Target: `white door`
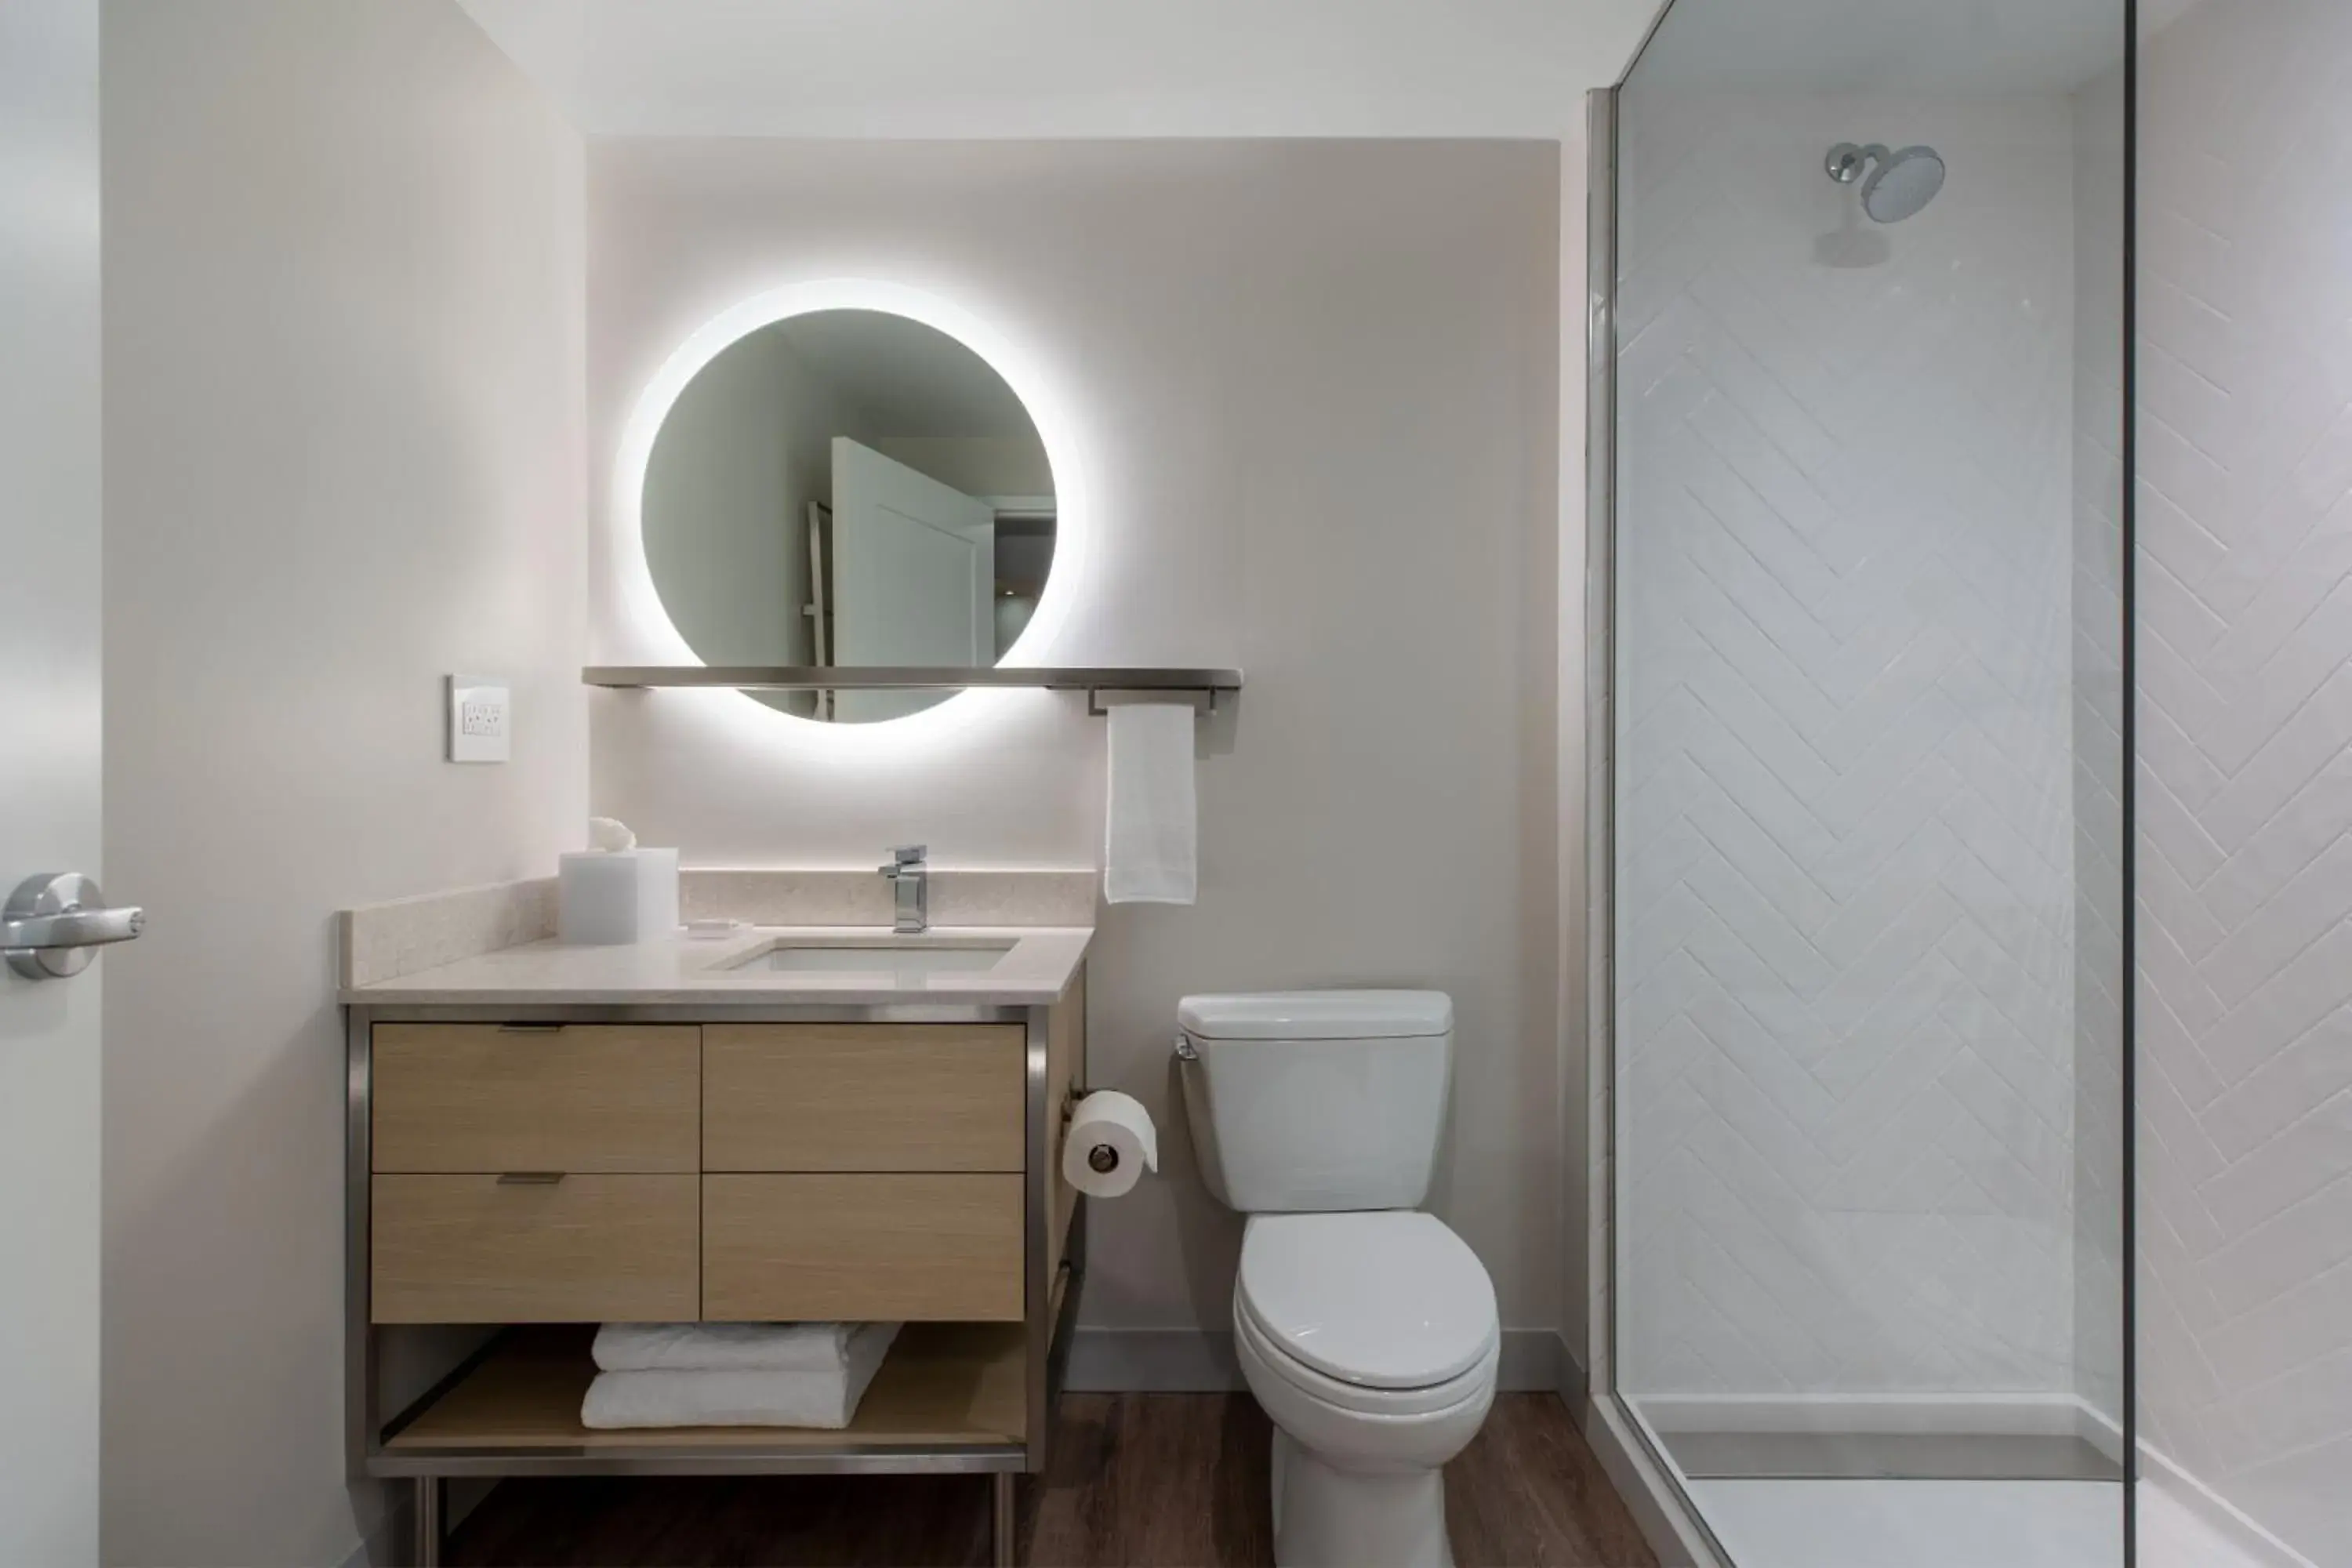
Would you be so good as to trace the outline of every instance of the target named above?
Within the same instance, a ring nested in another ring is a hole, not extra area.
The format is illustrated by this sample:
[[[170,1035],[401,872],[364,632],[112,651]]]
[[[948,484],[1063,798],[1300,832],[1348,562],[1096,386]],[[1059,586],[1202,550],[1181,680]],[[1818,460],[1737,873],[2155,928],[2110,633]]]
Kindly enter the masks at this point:
[[[100,846],[100,510],[99,0],[0,0],[0,900],[33,872],[97,872]],[[92,1563],[98,1553],[100,1196],[100,995],[97,973],[32,981],[0,964],[0,1563]]]
[[[994,514],[992,507],[844,437],[832,442],[833,526],[833,662],[837,666],[988,668],[995,664],[994,583]],[[937,692],[841,692],[835,716],[855,721],[885,719],[931,706],[940,700]]]

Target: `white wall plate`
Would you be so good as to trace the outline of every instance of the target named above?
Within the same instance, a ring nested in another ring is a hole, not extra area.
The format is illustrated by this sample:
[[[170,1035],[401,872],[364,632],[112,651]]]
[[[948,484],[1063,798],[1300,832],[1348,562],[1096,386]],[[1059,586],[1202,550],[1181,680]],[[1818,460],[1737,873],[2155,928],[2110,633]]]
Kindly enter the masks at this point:
[[[512,719],[510,689],[503,679],[454,674],[446,679],[447,757],[450,762],[467,763],[502,763],[509,760]]]

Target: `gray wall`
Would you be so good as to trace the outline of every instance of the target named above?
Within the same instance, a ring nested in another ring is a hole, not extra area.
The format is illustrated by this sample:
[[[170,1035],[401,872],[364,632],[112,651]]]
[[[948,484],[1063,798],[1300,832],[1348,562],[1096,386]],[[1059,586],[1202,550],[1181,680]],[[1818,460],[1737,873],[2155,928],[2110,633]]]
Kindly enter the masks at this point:
[[[330,926],[338,907],[546,871],[584,816],[582,205],[582,142],[467,20],[443,0],[110,0],[104,9],[106,865],[110,889],[150,907],[149,934],[105,961],[104,1554],[112,1562],[337,1563],[375,1519],[376,1497],[346,1490],[342,1445],[342,1064]],[[441,677],[453,670],[506,673],[516,684],[515,761],[501,768],[443,763]]]
[[[813,143],[644,140],[591,145],[590,467],[601,524],[619,434],[640,388],[674,347],[715,313],[778,283],[835,275],[879,277],[950,299],[993,324],[1061,394],[1092,482],[1090,564],[1055,661],[1242,664],[1250,679],[1236,713],[1212,727],[1201,773],[1203,875],[1198,908],[1106,910],[1093,970],[1093,1081],[1135,1092],[1163,1120],[1163,1176],[1097,1215],[1087,1319],[1118,1328],[1223,1328],[1239,1226],[1203,1194],[1166,1070],[1176,999],[1187,991],[1318,984],[1429,984],[1454,994],[1461,1020],[1452,1136],[1434,1200],[1494,1273],[1507,1326],[1556,1327],[1563,1248],[1558,1091],[1559,870],[1556,857],[1559,151],[1556,142]],[[984,721],[851,734],[814,732],[730,693],[600,693],[592,706],[594,805],[698,865],[869,866],[886,844],[926,839],[945,866],[1094,866],[1099,854],[1102,731],[1074,698],[1031,692],[972,708]],[[625,663],[646,651],[601,558],[592,572],[598,657]]]

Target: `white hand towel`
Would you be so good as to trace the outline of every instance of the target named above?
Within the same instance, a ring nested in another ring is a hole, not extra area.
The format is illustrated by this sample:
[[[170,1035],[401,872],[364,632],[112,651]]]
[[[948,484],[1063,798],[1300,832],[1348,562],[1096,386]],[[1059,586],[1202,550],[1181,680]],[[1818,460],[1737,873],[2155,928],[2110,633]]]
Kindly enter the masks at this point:
[[[1189,703],[1129,703],[1109,709],[1105,891],[1108,902],[1194,903],[1197,891],[1197,816],[1193,754],[1195,710]]]
[[[851,1335],[845,1365],[830,1371],[671,1370],[599,1372],[583,1399],[582,1423],[592,1429],[707,1426],[785,1426],[839,1430],[848,1426],[898,1330],[898,1324],[864,1324]]]
[[[603,1371],[700,1370],[808,1371],[837,1372],[846,1365],[849,1345],[859,1324],[824,1321],[778,1324],[712,1322],[667,1323],[607,1323],[599,1328],[592,1352],[597,1366]]]

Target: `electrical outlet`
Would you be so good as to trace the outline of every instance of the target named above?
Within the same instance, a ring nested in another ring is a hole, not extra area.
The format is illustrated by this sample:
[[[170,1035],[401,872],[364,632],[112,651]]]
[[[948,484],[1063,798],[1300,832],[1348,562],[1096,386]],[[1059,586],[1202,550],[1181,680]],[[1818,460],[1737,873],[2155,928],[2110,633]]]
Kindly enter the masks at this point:
[[[447,756],[452,763],[505,763],[509,759],[512,696],[504,679],[475,676],[455,675],[446,678]]]

